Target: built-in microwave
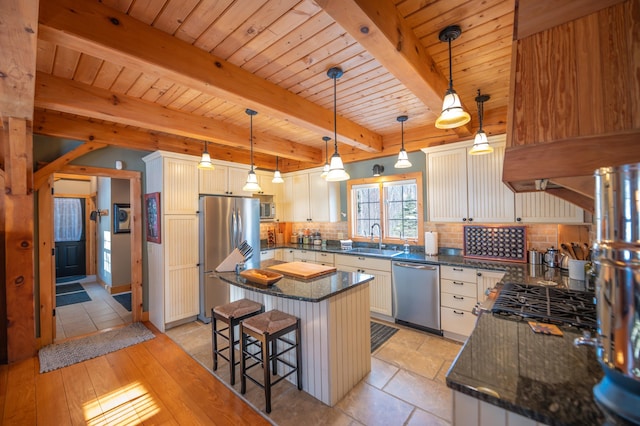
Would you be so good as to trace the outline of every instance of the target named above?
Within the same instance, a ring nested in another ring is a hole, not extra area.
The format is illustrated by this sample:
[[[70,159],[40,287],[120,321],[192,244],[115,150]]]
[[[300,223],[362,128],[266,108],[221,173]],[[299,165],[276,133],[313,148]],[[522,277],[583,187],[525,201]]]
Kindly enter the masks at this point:
[[[260,202],[260,221],[273,221],[276,216],[276,210],[272,195],[266,195],[260,194],[262,195],[254,195],[255,198],[259,198]]]

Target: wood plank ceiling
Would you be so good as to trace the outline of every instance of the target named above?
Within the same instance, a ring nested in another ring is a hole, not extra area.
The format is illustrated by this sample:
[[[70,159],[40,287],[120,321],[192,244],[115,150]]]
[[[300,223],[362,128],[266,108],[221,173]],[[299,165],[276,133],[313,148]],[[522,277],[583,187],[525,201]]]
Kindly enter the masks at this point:
[[[150,0],[40,0],[34,127],[36,133],[149,150],[162,149],[199,155],[206,140],[213,158],[249,163],[249,117],[244,113],[247,107],[259,112],[253,119],[255,166],[273,170],[278,155],[282,172],[324,165],[326,152],[322,136],[333,136],[334,83],[327,75],[328,68],[339,65],[345,73],[337,82],[337,129],[340,154],[346,162],[397,154],[400,143],[399,115],[410,116],[405,125],[405,148],[412,152],[428,146],[472,138],[478,126],[475,100],[478,88],[492,97],[485,105],[485,132],[504,133],[507,114],[515,0]],[[454,85],[473,121],[467,127],[441,131],[434,126],[449,79],[448,44],[439,41],[438,34],[447,25],[460,24],[463,34],[452,43]]]

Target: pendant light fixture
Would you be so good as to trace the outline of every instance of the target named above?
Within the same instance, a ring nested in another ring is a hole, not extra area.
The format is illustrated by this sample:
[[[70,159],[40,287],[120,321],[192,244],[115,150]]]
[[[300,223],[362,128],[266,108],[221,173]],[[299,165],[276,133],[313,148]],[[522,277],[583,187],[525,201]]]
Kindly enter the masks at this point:
[[[325,179],[330,182],[348,180],[350,177],[344,168],[342,160],[338,152],[337,141],[337,106],[336,91],[337,79],[343,75],[343,71],[337,67],[333,67],[328,70],[327,75],[334,80],[334,145],[335,151],[331,158],[330,167],[329,171]]]
[[[439,34],[439,40],[443,42],[448,42],[449,56],[449,87],[444,98],[442,112],[435,123],[436,128],[443,129],[449,129],[459,127],[469,122],[471,117],[462,107],[461,102],[457,94],[453,88],[452,67],[451,41],[457,39],[462,32],[460,26],[454,25],[444,28]]]
[[[411,162],[408,159],[408,155],[404,147],[404,123],[408,118],[408,116],[404,115],[402,116],[398,116],[397,119],[401,124],[402,143],[400,152],[399,152],[397,161],[394,166],[396,168],[408,168],[412,166]]]
[[[328,141],[332,139],[331,138],[327,136],[325,136],[322,138],[325,142],[325,164],[322,171],[321,178],[326,179],[327,176],[330,170],[330,165],[328,161]]]
[[[493,148],[489,145],[487,136],[483,129],[483,103],[490,99],[490,95],[481,95],[479,88],[478,90],[478,95],[475,99],[477,104],[479,121],[479,128],[477,133],[475,137],[473,146],[469,152],[470,155],[477,155],[488,154],[493,152]]]
[[[284,181],[279,170],[278,163],[279,158],[280,157],[276,156],[276,169],[273,176],[272,183],[284,183]]]
[[[204,143],[205,145],[200,162],[199,161],[198,168],[201,169],[210,170],[214,170],[214,165],[212,164],[210,155],[207,148],[208,143],[206,140]]]
[[[257,112],[250,109],[245,109],[246,114],[250,116],[250,154],[251,168],[248,174],[247,180],[245,185],[243,186],[242,190],[248,192],[257,192],[262,191],[258,183],[256,175],[254,171],[253,156],[253,137],[252,126],[253,116],[257,114]]]

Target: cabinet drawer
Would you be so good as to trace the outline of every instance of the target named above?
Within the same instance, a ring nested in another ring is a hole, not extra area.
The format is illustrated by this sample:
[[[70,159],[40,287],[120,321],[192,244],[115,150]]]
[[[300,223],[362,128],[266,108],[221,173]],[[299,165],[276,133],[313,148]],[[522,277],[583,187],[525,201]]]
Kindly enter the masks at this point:
[[[315,255],[315,261],[319,263],[330,265],[334,265],[335,259],[335,257],[333,253],[320,252],[316,252]]]
[[[454,266],[441,266],[440,269],[441,277],[444,278],[457,281],[476,282],[476,270],[473,268],[466,268]]]
[[[454,333],[466,336],[469,336],[474,329],[477,318],[471,312],[445,307],[441,307],[441,318],[443,330]]]
[[[260,253],[260,261],[268,260],[270,259],[274,259],[275,257],[275,250],[261,250]]]
[[[477,300],[475,297],[471,297],[447,293],[441,293],[441,305],[458,310],[471,311],[475,305]]]
[[[335,265],[342,265],[354,267],[360,269],[370,269],[389,272],[391,271],[391,261],[387,260],[379,259],[371,257],[359,256],[353,256],[337,254],[335,257]]]
[[[477,286],[475,283],[471,283],[457,280],[441,279],[441,290],[443,293],[447,293],[465,296],[468,296],[475,299],[477,298]]]
[[[315,256],[315,252],[307,250],[295,250],[293,254],[294,256],[294,260],[305,261],[314,261],[316,260]]]

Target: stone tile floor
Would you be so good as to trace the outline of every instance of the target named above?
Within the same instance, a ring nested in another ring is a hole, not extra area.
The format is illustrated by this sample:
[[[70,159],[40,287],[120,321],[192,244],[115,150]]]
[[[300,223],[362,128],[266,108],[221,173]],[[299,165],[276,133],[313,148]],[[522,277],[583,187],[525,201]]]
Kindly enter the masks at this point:
[[[452,403],[451,390],[445,385],[445,375],[461,347],[460,343],[393,324],[400,330],[372,354],[372,372],[337,404],[331,408],[284,380],[272,388],[272,411],[269,415],[264,412],[264,392],[251,382],[247,382],[247,393],[242,397],[274,424],[282,426],[306,424],[311,425],[376,425],[439,426],[452,424]],[[239,366],[236,372],[236,385],[230,386],[228,365],[225,360],[219,360],[218,371],[212,372],[211,325],[200,322],[192,322],[167,330],[166,334],[206,368],[240,395]]]
[[[96,282],[95,276],[87,276],[86,278],[78,280],[93,300],[65,306],[56,307],[56,341],[60,341],[65,339],[94,333],[98,331],[122,325],[132,323],[132,314],[116,301],[106,289]]]

